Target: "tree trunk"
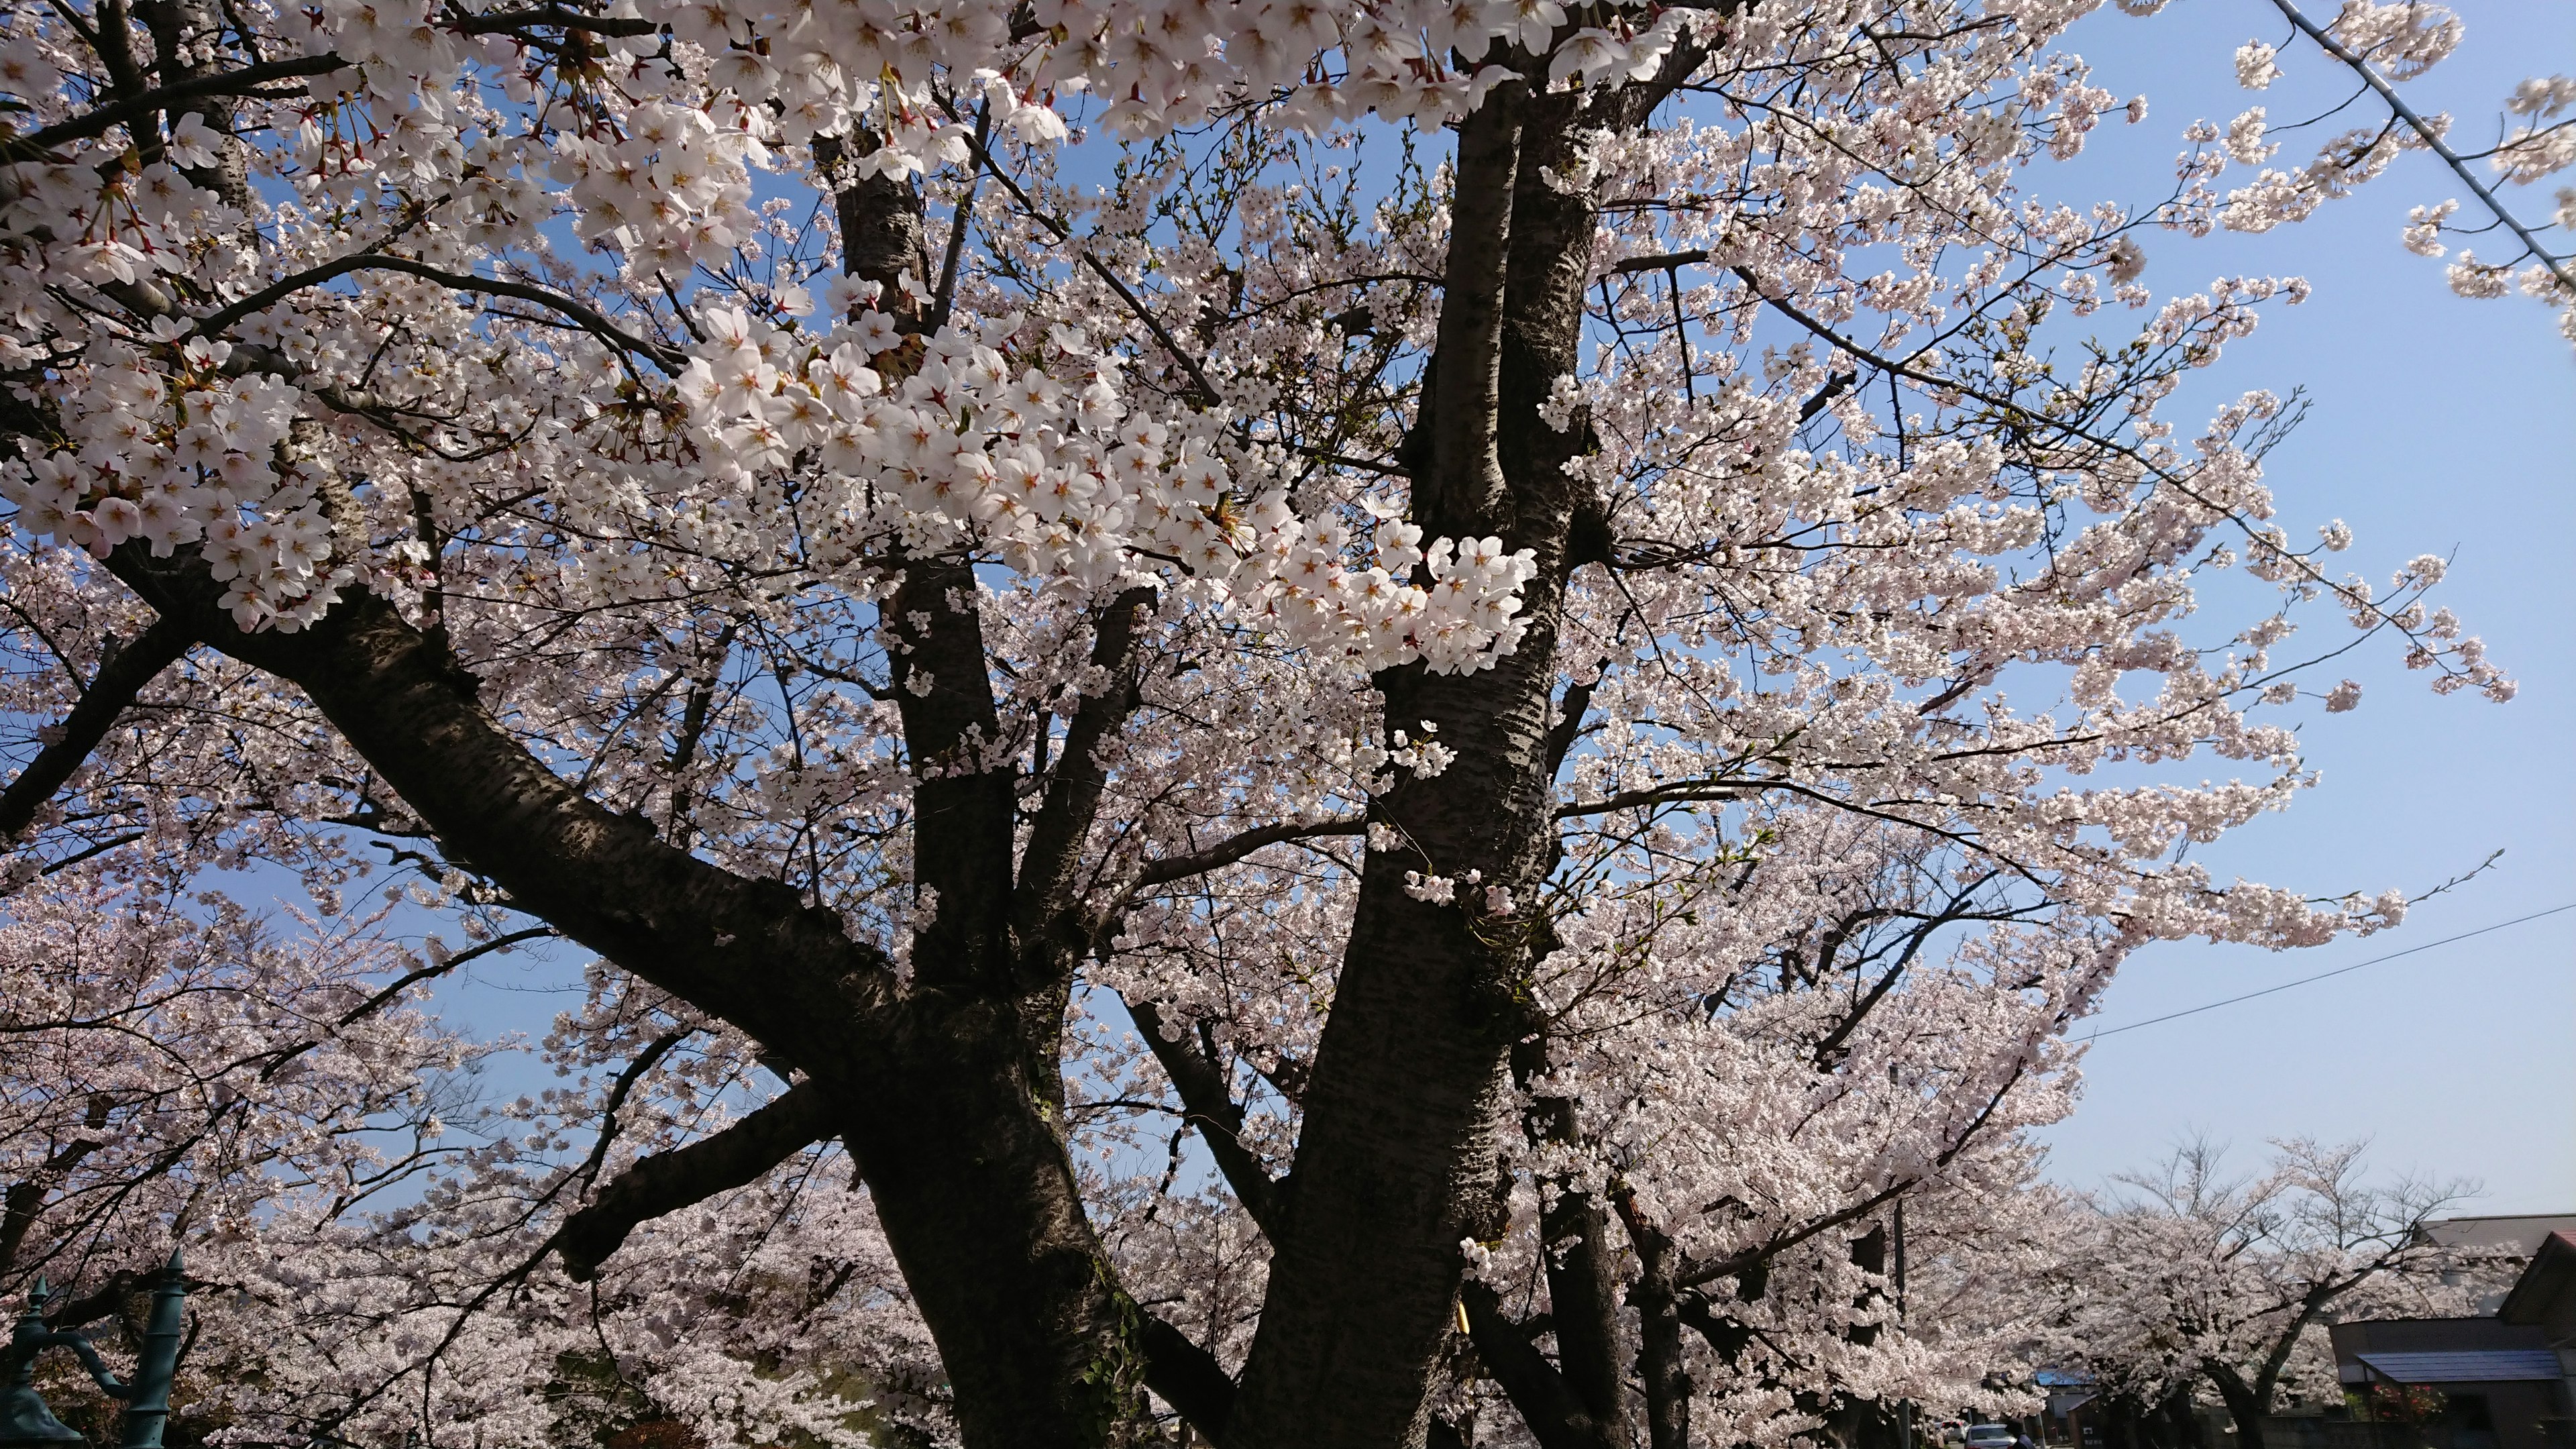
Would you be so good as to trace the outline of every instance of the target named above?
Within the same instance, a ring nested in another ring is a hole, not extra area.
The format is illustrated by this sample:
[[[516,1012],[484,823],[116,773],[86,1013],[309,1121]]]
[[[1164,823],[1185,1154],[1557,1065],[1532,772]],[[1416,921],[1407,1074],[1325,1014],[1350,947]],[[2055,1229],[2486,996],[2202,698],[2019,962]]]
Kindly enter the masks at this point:
[[[1414,514],[1428,538],[1501,535],[1506,549],[1534,549],[1538,570],[1523,596],[1528,632],[1515,651],[1474,675],[1435,676],[1414,665],[1382,675],[1387,728],[1436,735],[1457,757],[1439,777],[1402,779],[1373,812],[1406,833],[1406,847],[1368,855],[1339,983],[1306,1096],[1293,1195],[1236,1413],[1237,1449],[1378,1449],[1424,1442],[1429,1374],[1455,1319],[1465,1240],[1497,1233],[1496,1134],[1505,1127],[1506,1051],[1527,1029],[1514,993],[1531,962],[1525,925],[1484,912],[1483,886],[1500,885],[1527,902],[1545,870],[1552,827],[1548,727],[1575,489],[1561,467],[1579,449],[1583,427],[1556,434],[1537,415],[1557,379],[1574,372],[1595,214],[1591,199],[1546,187],[1538,168],[1571,169],[1577,124],[1616,122],[1617,99],[1587,108],[1584,94],[1537,96],[1518,81],[1499,87],[1460,125],[1451,248],[1434,367],[1416,434],[1428,434],[1429,464],[1415,475]],[[1433,904],[1405,893],[1408,869],[1459,881],[1456,904]]]
[[[2263,1419],[2269,1408],[2269,1393],[2260,1393],[2229,1365],[2212,1362],[2205,1365],[2205,1372],[2217,1390],[2237,1432],[2236,1449],[2264,1449]]]
[[[165,564],[129,544],[112,560],[120,575],[161,610],[219,649],[300,686],[461,862],[501,883],[516,904],[647,980],[732,1022],[817,1082],[862,1166],[880,1215],[953,1384],[965,1441],[976,1449],[1067,1449],[1118,1442],[1133,1419],[1146,1364],[1137,1309],[1121,1295],[1085,1216],[1059,1133],[1061,1082],[1053,1056],[1063,988],[991,963],[1000,933],[961,912],[951,933],[933,928],[931,946],[972,945],[980,960],[935,959],[916,967],[958,989],[902,994],[882,956],[848,937],[839,918],[780,883],[734,876],[658,839],[649,824],[589,802],[508,736],[476,699],[474,684],[442,647],[373,595],[351,595],[315,626],[295,634],[239,634],[192,550]],[[956,810],[972,811],[977,785],[968,780],[923,823],[924,832],[948,832]],[[975,850],[931,841],[920,856],[952,863]],[[1007,902],[1008,875],[985,902]]]
[[[1458,756],[1441,777],[1403,780],[1373,811],[1406,832],[1414,849],[1369,853],[1341,974],[1306,1095],[1291,1205],[1237,1407],[1237,1442],[1243,1449],[1420,1446],[1427,1431],[1425,1390],[1456,1313],[1463,1240],[1493,1236],[1496,1147],[1515,1017],[1507,986],[1516,955],[1507,923],[1478,921],[1468,872],[1525,894],[1529,890],[1552,666],[1554,583],[1542,576],[1523,612],[1533,626],[1520,651],[1477,675],[1433,677],[1414,665],[1383,677],[1389,727],[1437,734]],[[1527,86],[1507,82],[1460,125],[1452,239],[1433,378],[1424,402],[1434,466],[1416,477],[1414,513],[1428,536],[1505,533],[1511,546],[1557,547],[1542,508],[1511,518],[1495,441],[1506,273]],[[1460,879],[1459,903],[1441,906],[1406,894],[1407,869]]]

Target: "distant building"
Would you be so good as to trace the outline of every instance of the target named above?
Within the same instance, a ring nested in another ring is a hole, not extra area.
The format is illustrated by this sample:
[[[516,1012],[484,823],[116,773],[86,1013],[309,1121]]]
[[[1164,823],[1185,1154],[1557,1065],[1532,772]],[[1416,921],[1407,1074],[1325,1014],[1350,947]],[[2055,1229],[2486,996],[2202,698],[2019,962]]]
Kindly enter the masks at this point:
[[[2576,1214],[2528,1214],[2437,1219],[2425,1221],[2416,1231],[2423,1240],[2452,1248],[2491,1248],[2511,1250],[2517,1257],[2531,1257],[2552,1234],[2576,1234]]]
[[[2576,1216],[2458,1219],[2427,1226],[2427,1236],[2452,1246],[2509,1249],[2530,1260],[2493,1317],[2368,1320],[2333,1325],[2329,1331],[2342,1384],[2358,1417],[2374,1425],[2380,1442],[2421,1444],[2430,1449],[2576,1449]]]
[[[2537,1329],[2559,1361],[2563,1391],[2572,1410],[2576,1410],[2576,1231],[2563,1229],[2551,1232],[2500,1307],[2498,1317],[2508,1325]]]

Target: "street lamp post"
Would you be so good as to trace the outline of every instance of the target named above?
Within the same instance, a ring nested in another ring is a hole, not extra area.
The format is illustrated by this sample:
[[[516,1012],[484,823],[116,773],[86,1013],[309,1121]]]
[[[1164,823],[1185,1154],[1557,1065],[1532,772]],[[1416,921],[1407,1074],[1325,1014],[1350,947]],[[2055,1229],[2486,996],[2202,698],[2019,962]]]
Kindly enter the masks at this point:
[[[57,1347],[71,1350],[105,1393],[126,1403],[118,1449],[160,1449],[169,1412],[169,1397],[182,1335],[185,1282],[181,1255],[175,1251],[157,1279],[132,1382],[120,1381],[106,1366],[85,1336],[76,1331],[48,1328],[42,1313],[51,1292],[41,1277],[28,1296],[28,1305],[0,1356],[0,1449],[83,1449],[87,1438],[57,1419],[33,1387],[35,1361],[44,1350]]]

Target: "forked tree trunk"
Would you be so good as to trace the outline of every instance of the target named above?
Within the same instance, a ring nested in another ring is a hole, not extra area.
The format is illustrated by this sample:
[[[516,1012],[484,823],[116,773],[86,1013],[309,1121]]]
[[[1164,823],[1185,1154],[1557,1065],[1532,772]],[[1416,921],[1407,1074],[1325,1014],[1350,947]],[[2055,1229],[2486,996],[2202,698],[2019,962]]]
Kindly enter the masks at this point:
[[[1233,1449],[1387,1449],[1424,1443],[1431,1375],[1457,1317],[1463,1240],[1498,1236],[1497,1134],[1506,1129],[1507,1050],[1529,1027],[1516,996],[1532,958],[1520,919],[1488,915],[1470,872],[1528,902],[1546,868],[1553,818],[1547,739],[1570,536],[1581,499],[1561,466],[1581,448],[1583,426],[1555,433],[1538,416],[1557,379],[1575,372],[1596,212],[1589,197],[1549,187],[1539,170],[1571,171],[1580,128],[1634,124],[1646,102],[1628,92],[1537,95],[1519,81],[1499,87],[1461,124],[1443,309],[1415,452],[1414,516],[1429,537],[1501,536],[1506,550],[1533,549],[1539,570],[1523,596],[1528,632],[1517,649],[1476,674],[1436,676],[1415,665],[1381,675],[1388,729],[1435,734],[1457,757],[1438,777],[1403,779],[1373,806],[1373,816],[1405,833],[1403,848],[1369,853],[1334,1000],[1306,1095],[1290,1208],[1235,1414]],[[1454,905],[1416,899],[1405,891],[1408,870],[1459,881]]]
[[[947,774],[917,782],[914,861],[941,907],[913,951],[920,989],[900,990],[886,960],[784,884],[729,873],[581,794],[501,727],[438,632],[415,629],[383,598],[355,593],[302,633],[240,633],[194,548],[162,561],[129,543],[111,559],[117,574],[188,635],[300,687],[460,863],[490,877],[522,908],[658,987],[728,1020],[811,1078],[860,1163],[890,1242],[939,1348],[970,1449],[1087,1449],[1133,1438],[1145,1378],[1230,1449],[1383,1449],[1424,1443],[1426,1393],[1458,1310],[1462,1240],[1499,1231],[1496,1161],[1509,1045],[1527,1029],[1515,998],[1533,954],[1517,917],[1487,915],[1470,872],[1528,902],[1546,868],[1551,820],[1549,732],[1556,635],[1580,499],[1563,470],[1586,430],[1551,431],[1537,416],[1557,380],[1574,373],[1595,216],[1591,200],[1542,183],[1540,167],[1572,173],[1581,130],[1633,126],[1661,93],[1648,86],[1535,97],[1520,83],[1500,88],[1461,128],[1456,221],[1414,512],[1431,536],[1494,536],[1536,555],[1520,648],[1473,676],[1394,670],[1382,678],[1390,728],[1436,730],[1457,759],[1441,777],[1405,780],[1378,805],[1414,848],[1369,856],[1335,1003],[1318,1055],[1268,1299],[1239,1394],[1208,1359],[1127,1301],[1085,1216],[1062,1139],[1059,1035],[1081,934],[1016,879],[1009,780]],[[895,624],[927,690],[896,689],[912,759],[939,762],[969,734],[994,735],[985,654],[962,564],[912,563]],[[879,276],[919,252],[917,216],[843,206],[855,270]],[[1030,842],[1078,849],[1095,798],[1058,776]],[[1461,880],[1459,903],[1440,906],[1406,894],[1404,872],[1419,869]],[[1058,860],[1028,870],[1030,881],[1071,879]]]

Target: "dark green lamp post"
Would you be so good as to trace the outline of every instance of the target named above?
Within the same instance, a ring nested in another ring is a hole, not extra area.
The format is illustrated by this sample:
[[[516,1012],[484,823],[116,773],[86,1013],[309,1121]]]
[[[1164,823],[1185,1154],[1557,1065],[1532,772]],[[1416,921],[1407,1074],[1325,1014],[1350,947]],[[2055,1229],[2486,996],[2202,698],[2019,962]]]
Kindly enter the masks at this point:
[[[160,1449],[169,1409],[169,1396],[181,1340],[185,1285],[181,1256],[176,1251],[158,1276],[132,1383],[121,1382],[105,1365],[83,1334],[48,1328],[41,1313],[50,1292],[41,1278],[29,1295],[27,1309],[0,1355],[0,1449],[76,1449],[87,1444],[85,1437],[57,1420],[33,1388],[34,1362],[47,1347],[70,1348],[106,1394],[126,1402],[119,1449]]]

